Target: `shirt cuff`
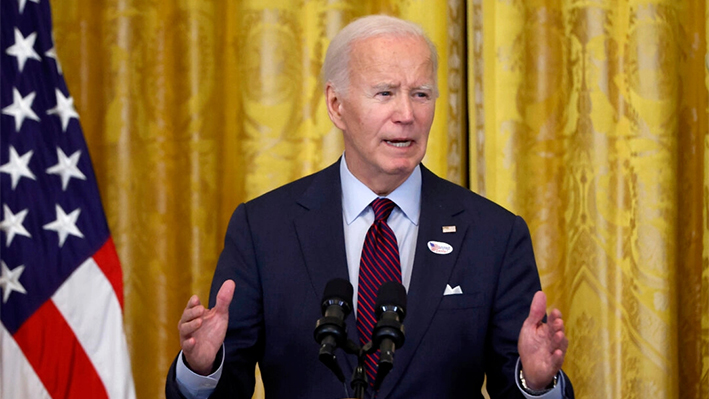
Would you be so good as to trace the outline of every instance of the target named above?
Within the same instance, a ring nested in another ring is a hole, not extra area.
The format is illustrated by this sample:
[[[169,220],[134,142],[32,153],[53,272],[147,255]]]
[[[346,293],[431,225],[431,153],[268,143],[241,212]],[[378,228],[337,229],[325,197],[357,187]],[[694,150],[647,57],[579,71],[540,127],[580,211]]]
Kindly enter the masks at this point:
[[[557,375],[557,384],[554,388],[547,392],[541,395],[533,395],[529,394],[521,387],[520,382],[518,377],[519,375],[521,364],[519,357],[515,369],[515,380],[518,388],[523,395],[528,399],[563,399],[564,388],[565,384],[565,380],[562,373],[561,369]]]
[[[208,376],[203,376],[196,373],[189,369],[184,362],[183,357],[183,351],[179,353],[176,365],[176,382],[181,393],[188,399],[207,399],[215,389],[222,374],[224,359],[224,344],[222,344],[221,353],[217,355],[222,359],[218,369]]]

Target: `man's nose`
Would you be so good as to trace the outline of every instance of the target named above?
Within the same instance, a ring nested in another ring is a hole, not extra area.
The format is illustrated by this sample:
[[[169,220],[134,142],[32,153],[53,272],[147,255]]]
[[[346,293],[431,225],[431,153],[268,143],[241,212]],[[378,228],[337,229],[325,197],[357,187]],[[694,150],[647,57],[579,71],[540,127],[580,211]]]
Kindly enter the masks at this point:
[[[413,123],[414,118],[413,113],[413,106],[412,99],[408,96],[400,96],[397,102],[395,111],[393,116],[394,118],[394,122],[405,124]]]

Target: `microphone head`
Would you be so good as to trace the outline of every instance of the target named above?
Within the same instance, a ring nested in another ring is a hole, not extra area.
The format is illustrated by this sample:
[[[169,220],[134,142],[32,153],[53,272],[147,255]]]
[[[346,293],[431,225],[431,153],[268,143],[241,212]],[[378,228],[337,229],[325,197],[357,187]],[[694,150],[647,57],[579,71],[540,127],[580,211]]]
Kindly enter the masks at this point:
[[[337,278],[331,280],[327,283],[323,294],[322,302],[323,313],[329,305],[337,304],[344,308],[346,315],[351,311],[352,307],[353,288],[349,281],[341,278]]]
[[[398,314],[402,321],[406,314],[405,309],[407,305],[407,296],[406,291],[403,285],[397,282],[390,281],[382,284],[379,289],[375,306],[377,318],[380,318],[382,311],[394,311]]]

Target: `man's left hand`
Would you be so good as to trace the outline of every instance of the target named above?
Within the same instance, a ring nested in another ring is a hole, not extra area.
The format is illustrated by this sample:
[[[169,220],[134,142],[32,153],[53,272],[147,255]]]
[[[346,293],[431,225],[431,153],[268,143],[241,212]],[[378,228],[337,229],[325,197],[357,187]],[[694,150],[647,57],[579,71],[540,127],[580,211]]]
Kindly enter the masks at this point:
[[[528,317],[525,321],[520,332],[518,343],[518,349],[526,384],[530,389],[541,390],[549,385],[562,366],[568,345],[568,341],[564,332],[564,323],[562,319],[561,312],[557,309],[552,310],[544,324],[543,320],[546,309],[546,295],[539,290],[534,296]]]

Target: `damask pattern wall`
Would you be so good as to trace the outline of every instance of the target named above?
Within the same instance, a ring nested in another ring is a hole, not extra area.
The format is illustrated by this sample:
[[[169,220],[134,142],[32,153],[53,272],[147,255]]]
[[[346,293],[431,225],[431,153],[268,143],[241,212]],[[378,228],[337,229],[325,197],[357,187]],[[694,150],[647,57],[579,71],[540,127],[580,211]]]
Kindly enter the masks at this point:
[[[138,397],[160,398],[168,366],[179,349],[176,325],[184,305],[193,292],[205,299],[228,220],[237,204],[333,163],[342,152],[342,139],[325,114],[319,70],[329,41],[338,30],[354,18],[371,13],[387,13],[421,23],[439,49],[439,99],[425,163],[438,174],[478,192],[521,214],[530,225],[544,289],[565,315],[571,345],[565,365],[580,398],[709,398],[709,179],[707,8],[705,0],[224,0],[52,0],[57,50],[89,144],[104,204],[125,274],[125,318]]]

